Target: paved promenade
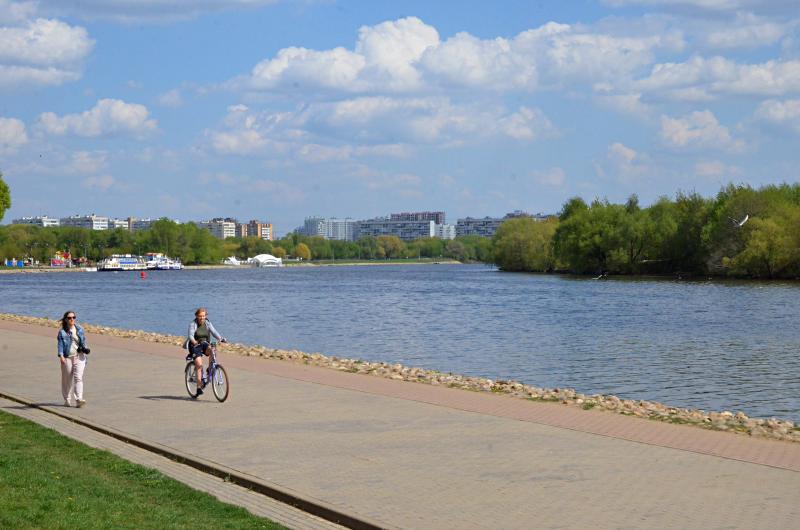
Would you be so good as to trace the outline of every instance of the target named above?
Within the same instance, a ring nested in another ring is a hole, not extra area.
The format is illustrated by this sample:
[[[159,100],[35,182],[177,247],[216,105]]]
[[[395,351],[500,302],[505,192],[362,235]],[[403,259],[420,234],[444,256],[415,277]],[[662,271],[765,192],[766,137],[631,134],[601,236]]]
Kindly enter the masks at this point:
[[[357,375],[277,361],[220,354],[233,382],[230,399],[221,405],[211,396],[189,401],[182,384],[183,352],[174,347],[103,336],[89,336],[92,352],[85,376],[87,407],[80,409],[61,407],[59,366],[55,354],[55,329],[0,321],[0,356],[6,375],[0,382],[0,390],[69,414],[236,470],[391,528],[796,528],[800,519],[800,444],[757,439],[625,417],[609,413]]]

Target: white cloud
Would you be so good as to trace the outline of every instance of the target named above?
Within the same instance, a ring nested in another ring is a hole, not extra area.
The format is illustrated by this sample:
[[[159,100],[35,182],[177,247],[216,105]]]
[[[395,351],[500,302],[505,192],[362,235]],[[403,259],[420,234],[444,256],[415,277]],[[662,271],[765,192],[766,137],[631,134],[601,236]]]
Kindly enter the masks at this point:
[[[166,107],[175,108],[179,107],[183,105],[183,99],[180,90],[176,89],[173,89],[158,96],[157,100],[160,105]]]
[[[654,50],[662,48],[673,49],[681,43],[677,32],[632,36],[621,36],[593,31],[583,26],[552,23],[522,32],[513,38],[480,39],[463,31],[441,43],[436,29],[414,16],[361,28],[356,44],[351,51],[341,47],[320,51],[297,47],[283,48],[273,57],[259,62],[248,75],[233,80],[226,85],[235,89],[302,92],[339,91],[346,93],[375,93],[382,94],[452,89],[453,87],[497,91],[534,90],[543,87],[559,87],[570,81],[615,80],[654,62]]]
[[[636,160],[639,154],[635,150],[628,147],[623,144],[617,142],[609,146],[607,158],[618,165],[630,164]]]
[[[594,162],[595,169],[599,175],[604,177],[609,176],[618,182],[629,183],[652,176],[653,170],[649,158],[645,155],[619,142],[615,142],[609,146],[606,152],[605,158]]]
[[[114,99],[100,99],[93,108],[80,114],[71,114],[60,117],[51,112],[42,113],[38,118],[39,127],[44,131],[50,134],[57,135],[72,134],[85,137],[95,137],[108,134],[130,134],[136,136],[143,136],[156,130],[157,124],[155,120],[149,118],[149,112],[145,106]]]
[[[705,178],[717,180],[721,177],[735,177],[741,175],[741,171],[738,167],[726,164],[723,162],[715,160],[697,162],[694,167],[694,171],[697,176]]]
[[[560,187],[564,184],[566,177],[564,170],[559,167],[554,167],[546,171],[536,171],[533,173],[533,177],[536,182],[542,185],[554,187]]]
[[[773,125],[788,128],[800,134],[800,99],[782,101],[774,100],[768,100],[761,103],[754,114],[755,119]]]
[[[618,112],[641,118],[647,118],[651,112],[651,108],[641,100],[643,94],[635,93],[629,94],[597,95],[593,98],[600,105]],[[594,89],[597,91],[597,87]]]
[[[512,50],[512,43],[506,39],[481,40],[465,32],[460,32],[437,47],[431,46],[421,58],[420,65],[444,86],[450,85],[487,88],[502,90],[510,88],[535,88],[537,80],[537,68],[531,58]]]
[[[83,187],[89,189],[102,191],[104,192],[108,190],[117,183],[113,176],[109,175],[102,175],[98,176],[93,176],[85,178],[82,182]]]
[[[643,92],[660,93],[676,99],[694,101],[714,98],[719,95],[730,94],[761,96],[776,96],[800,91],[800,60],[781,61],[773,60],[758,64],[739,64],[719,56],[708,59],[695,56],[682,63],[668,63],[658,64],[653,67],[650,76],[637,82],[636,87]]]
[[[103,152],[95,152],[79,151],[71,154],[71,159],[68,169],[72,173],[95,174],[107,166],[107,155]]]
[[[262,61],[255,66],[243,83],[249,89],[267,89],[282,88],[305,91],[317,89],[333,89],[348,92],[367,91],[378,87],[389,91],[414,89],[419,87],[420,75],[413,65],[427,48],[438,43],[438,32],[415,17],[409,17],[400,20],[385,22],[373,27],[361,27],[354,52],[340,47],[329,50],[318,51],[297,47],[286,48],[279,51],[275,58]]]
[[[223,131],[206,131],[213,147],[218,152],[228,154],[269,154],[273,152],[291,152],[307,161],[341,160],[361,156],[407,156],[414,145],[432,145],[442,147],[478,142],[492,138],[508,138],[528,142],[555,135],[555,128],[540,110],[526,107],[510,111],[504,108],[485,104],[456,105],[444,97],[410,98],[393,98],[376,96],[351,99],[337,102],[311,104],[292,112],[272,113],[254,112],[242,105],[230,107]]]
[[[0,117],[0,155],[7,154],[14,154],[20,147],[28,142],[28,138],[26,128],[24,123],[17,119]]]
[[[777,42],[787,34],[790,29],[790,24],[776,22],[747,13],[738,13],[735,21],[722,25],[714,25],[705,35],[704,40],[709,47],[725,49],[766,46]]]
[[[1,19],[12,25],[0,25],[0,86],[39,85],[57,85],[80,78],[80,64],[92,50],[94,43],[84,28],[71,26],[61,21],[40,18],[28,20],[15,20],[20,16],[31,13],[20,11],[18,15]],[[0,11],[4,6],[0,2]]]
[[[661,121],[661,137],[666,146],[678,149],[717,149],[733,151],[741,150],[744,146],[740,140],[734,140],[728,129],[720,124],[712,112],[708,110],[696,111],[682,118],[671,118],[662,114]]]
[[[0,24],[10,24],[23,22],[32,18],[36,12],[36,4],[32,2],[18,2],[11,0],[0,0]]]

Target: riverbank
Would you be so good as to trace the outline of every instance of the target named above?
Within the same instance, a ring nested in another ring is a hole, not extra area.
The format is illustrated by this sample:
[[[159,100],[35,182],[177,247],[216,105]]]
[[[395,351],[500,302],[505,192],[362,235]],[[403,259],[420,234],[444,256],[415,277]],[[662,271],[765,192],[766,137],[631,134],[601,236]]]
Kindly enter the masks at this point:
[[[397,265],[456,265],[462,263],[455,260],[444,259],[442,260],[392,260],[370,261],[350,261],[346,260],[336,261],[289,261],[283,263],[285,267],[316,267],[339,266],[374,266]],[[26,267],[22,268],[8,267],[1,267],[0,274],[19,274],[65,272],[96,272],[96,268],[73,267],[69,268],[59,267]],[[184,265],[185,270],[217,270],[251,268],[251,265],[246,265],[201,264],[199,265]]]
[[[9,268],[0,268],[0,274],[28,274],[45,273],[68,272],[96,272],[96,268],[72,267],[68,268],[62,267],[33,267],[15,268],[11,267]]]
[[[516,398],[537,401],[557,402],[566,406],[598,410],[670,423],[690,425],[702,428],[781,440],[800,442],[800,428],[790,421],[773,418],[766,419],[749,417],[742,412],[712,411],[674,407],[651,401],[622,399],[616,396],[596,394],[586,395],[569,388],[542,388],[513,381],[498,380],[447,373],[396,364],[366,361],[291,350],[275,349],[264,346],[233,343],[226,346],[226,352],[233,353],[243,356],[278,360],[317,366],[347,372],[473,391],[508,395]],[[183,337],[136,330],[126,330],[112,327],[83,324],[87,331],[95,333],[150,342],[181,346]],[[58,321],[42,318],[0,313],[0,319],[16,322],[58,328]]]

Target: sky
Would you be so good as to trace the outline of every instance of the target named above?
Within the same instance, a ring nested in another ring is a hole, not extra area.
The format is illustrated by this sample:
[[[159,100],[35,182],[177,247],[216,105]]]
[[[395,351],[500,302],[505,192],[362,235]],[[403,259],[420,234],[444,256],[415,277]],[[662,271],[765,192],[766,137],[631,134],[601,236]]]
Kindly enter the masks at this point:
[[[753,185],[798,181],[800,162],[800,17],[797,0],[497,0],[422,1],[270,0],[0,0],[0,170],[11,190],[12,204],[2,222],[21,216],[95,214],[116,217],[168,217],[183,221],[225,217],[272,222],[278,236],[294,229],[308,216],[368,218],[406,211],[445,210],[448,223],[463,217],[501,216],[513,210],[556,214],[571,196],[622,202],[635,192],[643,205],[680,191],[712,196],[728,183]]]

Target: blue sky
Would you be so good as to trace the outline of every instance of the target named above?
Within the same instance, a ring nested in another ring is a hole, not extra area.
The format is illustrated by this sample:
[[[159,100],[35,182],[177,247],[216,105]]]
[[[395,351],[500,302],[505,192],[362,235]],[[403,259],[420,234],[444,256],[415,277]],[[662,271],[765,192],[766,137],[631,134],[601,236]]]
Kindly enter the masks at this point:
[[[516,209],[554,214],[572,195],[620,202],[635,192],[644,204],[681,190],[711,196],[729,182],[755,185],[797,181],[800,153],[800,11],[795,0],[626,0],[417,2],[234,0],[40,0],[36,2],[0,0],[0,169],[11,189],[13,203],[4,220],[31,215],[65,216],[92,212],[115,217],[170,217],[188,221],[223,216],[271,221],[279,235],[290,231],[310,215],[367,218],[399,211],[444,210],[450,222],[465,216],[501,215]]]

